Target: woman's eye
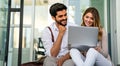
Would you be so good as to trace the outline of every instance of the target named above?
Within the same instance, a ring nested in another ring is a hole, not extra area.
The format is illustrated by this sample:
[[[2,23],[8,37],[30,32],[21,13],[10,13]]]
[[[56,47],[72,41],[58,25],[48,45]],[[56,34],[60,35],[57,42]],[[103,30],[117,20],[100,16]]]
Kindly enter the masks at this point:
[[[91,20],[94,20],[94,18],[91,18]]]
[[[89,18],[87,15],[86,18]]]

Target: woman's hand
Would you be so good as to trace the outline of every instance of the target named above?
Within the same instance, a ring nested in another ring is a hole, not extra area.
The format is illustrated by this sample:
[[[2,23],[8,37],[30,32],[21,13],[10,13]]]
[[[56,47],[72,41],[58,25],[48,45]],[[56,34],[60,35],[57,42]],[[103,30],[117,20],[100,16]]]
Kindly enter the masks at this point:
[[[99,53],[101,51],[101,47],[99,46],[95,47],[95,48]]]
[[[80,53],[82,54],[82,55],[86,57],[87,51],[84,51]]]

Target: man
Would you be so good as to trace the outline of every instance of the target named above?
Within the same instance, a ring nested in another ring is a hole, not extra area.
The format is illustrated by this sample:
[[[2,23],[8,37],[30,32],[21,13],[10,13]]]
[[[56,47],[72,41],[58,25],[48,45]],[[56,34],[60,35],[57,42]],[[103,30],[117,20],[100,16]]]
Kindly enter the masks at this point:
[[[50,8],[50,12],[52,19],[56,22],[52,23],[49,27],[50,27],[50,30],[47,26],[45,29],[42,34],[42,39],[44,47],[46,51],[46,53],[45,53],[47,57],[44,62],[43,66],[74,66],[74,64],[72,60],[70,58],[68,46],[68,42],[67,39],[68,41],[67,35],[68,37],[67,31],[68,33],[68,26],[72,25],[76,25],[75,24],[69,23],[67,21],[67,8],[64,4],[60,3],[57,3],[53,4]],[[53,37],[52,36],[53,33]],[[51,39],[53,38],[53,40]]]

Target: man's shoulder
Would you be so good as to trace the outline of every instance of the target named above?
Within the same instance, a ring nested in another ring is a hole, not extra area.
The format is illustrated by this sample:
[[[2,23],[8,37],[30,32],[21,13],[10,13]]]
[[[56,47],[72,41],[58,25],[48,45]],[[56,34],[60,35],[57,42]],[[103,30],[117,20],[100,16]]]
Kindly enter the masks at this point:
[[[43,29],[48,29],[49,26],[51,28],[54,27],[54,23],[52,23],[48,25]]]
[[[46,28],[51,27],[49,28],[55,27],[55,22],[51,23],[50,25],[46,26]]]
[[[49,27],[52,31],[55,27],[55,23],[53,23],[45,27],[43,31],[44,31],[47,32],[45,31],[49,32]]]

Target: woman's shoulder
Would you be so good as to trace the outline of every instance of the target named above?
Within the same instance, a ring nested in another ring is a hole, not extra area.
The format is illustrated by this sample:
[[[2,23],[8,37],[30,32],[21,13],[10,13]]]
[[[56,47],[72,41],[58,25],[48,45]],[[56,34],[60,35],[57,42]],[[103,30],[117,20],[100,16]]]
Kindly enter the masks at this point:
[[[102,33],[106,33],[107,32],[105,28],[101,28]]]
[[[102,30],[102,36],[107,36],[107,30],[104,28],[100,29]]]

